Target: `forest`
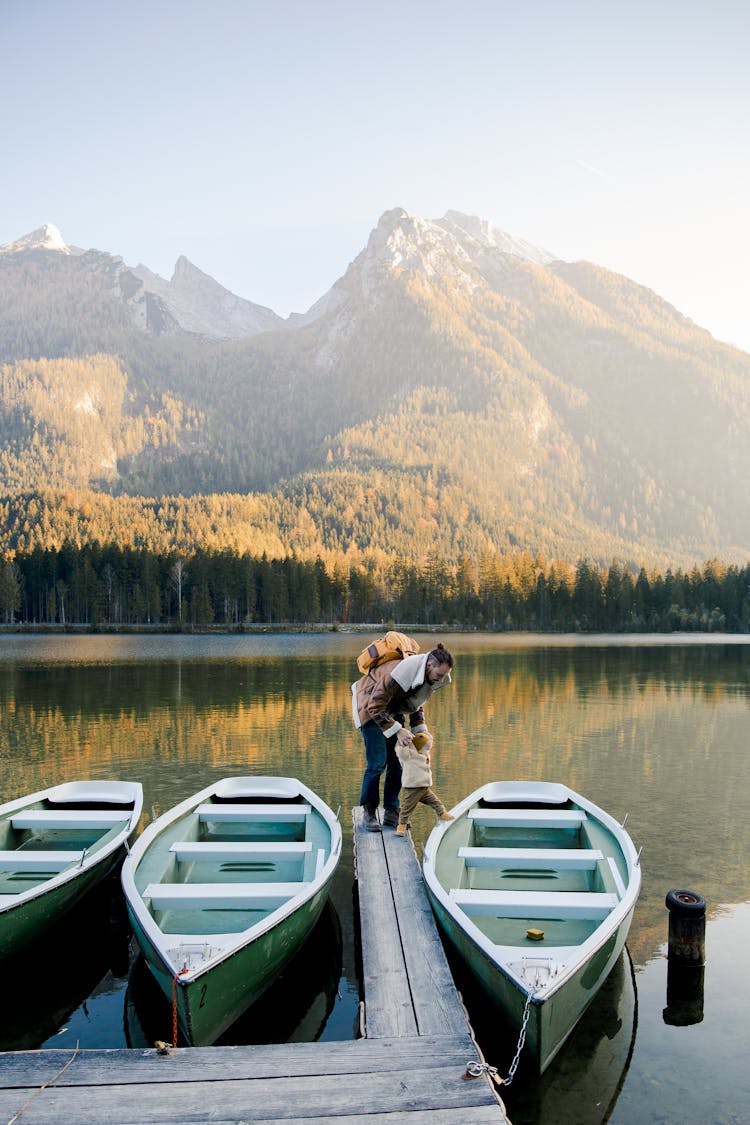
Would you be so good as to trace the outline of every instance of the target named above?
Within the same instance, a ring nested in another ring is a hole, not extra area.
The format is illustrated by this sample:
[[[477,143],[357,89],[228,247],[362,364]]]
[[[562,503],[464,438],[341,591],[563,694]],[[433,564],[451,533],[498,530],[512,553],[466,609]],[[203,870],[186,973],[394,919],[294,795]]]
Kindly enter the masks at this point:
[[[41,548],[0,557],[0,621],[4,626],[109,629],[167,628],[182,631],[209,627],[236,630],[260,626],[340,626],[375,623],[501,631],[590,632],[646,632],[703,631],[738,633],[750,632],[750,564],[741,567],[712,560],[688,570],[635,570],[615,561],[605,568],[584,558],[575,565],[524,552],[504,554],[486,552],[477,560],[463,554],[453,566],[434,556],[420,566],[375,556],[353,562],[342,555],[331,563],[290,556],[279,558],[228,551],[163,552],[94,543],[78,547],[68,542],[56,550]]]

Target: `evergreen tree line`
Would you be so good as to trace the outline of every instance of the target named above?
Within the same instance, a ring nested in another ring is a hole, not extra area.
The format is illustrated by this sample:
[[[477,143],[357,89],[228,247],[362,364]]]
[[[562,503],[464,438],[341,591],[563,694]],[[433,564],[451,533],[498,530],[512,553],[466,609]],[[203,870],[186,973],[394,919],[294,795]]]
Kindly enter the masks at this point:
[[[741,633],[750,631],[750,566],[726,566],[714,559],[688,571],[635,571],[615,562],[604,568],[584,558],[575,566],[522,552],[511,556],[488,553],[475,560],[463,555],[453,567],[436,558],[421,566],[372,558],[354,563],[340,555],[332,561],[261,557],[224,551],[198,551],[188,555],[115,546],[65,544],[58,550],[38,549],[0,558],[0,621],[7,624],[107,627],[166,626],[176,628],[293,624],[399,622],[495,630],[644,632],[649,631],[707,631]]]

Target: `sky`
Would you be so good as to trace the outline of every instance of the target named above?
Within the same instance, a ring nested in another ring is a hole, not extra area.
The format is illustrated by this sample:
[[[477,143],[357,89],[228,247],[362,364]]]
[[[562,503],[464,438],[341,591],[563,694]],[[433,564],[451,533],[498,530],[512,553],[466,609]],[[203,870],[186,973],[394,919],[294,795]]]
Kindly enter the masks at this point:
[[[478,216],[565,259],[591,261],[645,284],[717,338],[750,351],[748,260],[750,256],[750,4],[737,0],[236,0],[0,0],[0,245],[52,222],[70,245],[107,251],[169,278],[180,254],[239,296],[282,314],[305,310],[330,288],[365,245],[381,214],[396,206],[431,220],[451,209]]]

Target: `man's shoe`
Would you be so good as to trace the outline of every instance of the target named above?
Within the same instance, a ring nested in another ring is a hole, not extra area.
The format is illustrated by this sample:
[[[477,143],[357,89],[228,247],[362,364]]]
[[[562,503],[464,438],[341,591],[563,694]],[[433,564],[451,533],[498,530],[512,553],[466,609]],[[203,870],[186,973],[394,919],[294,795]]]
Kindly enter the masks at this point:
[[[374,810],[364,807],[364,826],[367,831],[376,832],[381,832],[381,827]]]
[[[383,814],[383,825],[387,827],[395,827],[398,825],[399,817],[398,809],[386,808]]]

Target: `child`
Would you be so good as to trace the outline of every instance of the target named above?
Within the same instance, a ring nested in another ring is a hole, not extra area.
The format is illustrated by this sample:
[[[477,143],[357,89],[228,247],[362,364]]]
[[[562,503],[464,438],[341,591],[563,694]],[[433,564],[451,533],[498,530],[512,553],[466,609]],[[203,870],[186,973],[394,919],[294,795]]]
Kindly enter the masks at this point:
[[[434,810],[439,821],[450,821],[454,819],[431,788],[432,782],[429,751],[432,744],[432,737],[426,733],[420,732],[413,736],[411,744],[396,744],[396,752],[402,767],[402,787],[400,798],[399,822],[396,831],[398,835],[405,836],[409,817],[419,803],[424,803]]]

